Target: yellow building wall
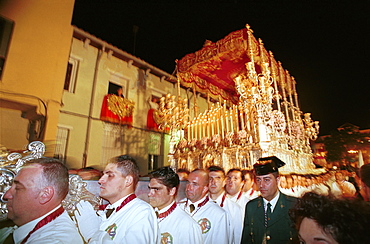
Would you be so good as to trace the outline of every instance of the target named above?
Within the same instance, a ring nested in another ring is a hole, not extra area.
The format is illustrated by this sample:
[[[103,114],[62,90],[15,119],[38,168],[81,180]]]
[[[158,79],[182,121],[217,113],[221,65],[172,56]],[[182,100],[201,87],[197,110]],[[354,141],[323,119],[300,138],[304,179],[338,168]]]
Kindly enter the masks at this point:
[[[113,47],[101,40],[97,40],[88,33],[83,33],[87,36],[72,39],[70,56],[78,61],[78,70],[74,94],[65,90],[62,97],[63,103],[59,124],[71,127],[68,143],[66,163],[71,168],[80,168],[84,166],[91,166],[100,169],[104,168],[110,156],[117,156],[121,154],[128,154],[136,159],[139,165],[142,175],[148,174],[148,150],[151,132],[146,130],[147,114],[150,107],[148,100],[154,93],[177,95],[177,87],[173,84],[150,72],[146,69],[129,63],[129,61],[118,57],[115,53],[110,51]],[[109,124],[100,120],[100,115],[103,99],[108,91],[109,81],[124,87],[124,97],[136,102],[133,117],[133,126],[130,128]],[[107,128],[120,131],[121,138],[117,138],[117,143],[122,143],[120,149],[108,157],[106,152],[105,144]],[[167,156],[169,152],[169,135],[162,135],[162,151],[160,166],[169,165]],[[201,112],[207,108],[207,101],[203,98],[197,97],[197,104]],[[186,90],[181,89],[181,96],[186,99],[187,95]],[[95,39],[90,41],[85,40],[90,38]],[[84,165],[84,156],[87,160]],[[95,84],[95,91],[92,90]]]
[[[47,107],[47,120],[44,141],[54,141],[55,139],[66,69],[68,60],[72,35],[72,30],[71,22],[74,4],[74,0],[8,0],[0,2],[0,15],[15,22],[3,74],[0,84],[1,98],[10,101],[16,101],[24,104],[37,106],[38,114],[45,114],[44,108],[42,107],[37,99],[44,101]],[[47,156],[53,155],[53,148],[47,148]],[[26,98],[21,95],[31,95],[31,98]],[[13,93],[20,94],[20,96],[8,93]],[[12,140],[17,140],[17,138],[12,138]],[[18,125],[14,123],[15,128]],[[17,144],[20,147],[24,145]]]

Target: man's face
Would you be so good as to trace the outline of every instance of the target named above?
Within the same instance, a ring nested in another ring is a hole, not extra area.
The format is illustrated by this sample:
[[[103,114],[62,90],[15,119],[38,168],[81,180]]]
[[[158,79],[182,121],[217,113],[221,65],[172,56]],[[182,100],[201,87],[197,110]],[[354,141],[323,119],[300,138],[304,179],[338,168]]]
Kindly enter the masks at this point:
[[[319,225],[313,220],[308,218],[304,218],[301,223],[299,230],[299,238],[302,243],[309,244],[338,244],[338,242],[329,234],[325,233]]]
[[[237,194],[242,188],[243,186],[243,181],[241,172],[237,171],[231,171],[233,172],[229,172],[227,176],[226,186],[226,190],[228,194],[233,195]]]
[[[208,187],[203,175],[199,172],[193,172],[189,174],[188,181],[186,186],[186,190],[185,192],[187,197],[191,202],[195,202],[201,199],[205,196],[208,191]]]
[[[287,188],[287,182],[285,176],[280,176],[280,186],[283,188]]]
[[[103,176],[99,179],[100,189],[100,196],[108,201],[112,204],[120,199],[126,195],[122,192],[126,187],[126,176],[125,178],[119,170],[118,172],[117,165],[112,163],[111,163],[109,164],[108,164],[103,172]]]
[[[273,174],[269,173],[269,174],[255,177],[257,178],[256,181],[260,192],[262,197],[269,201],[273,199],[276,195],[278,190],[278,178],[280,177],[275,178],[275,177]]]
[[[244,184],[243,189],[245,192],[252,188],[254,182],[249,173],[248,172],[245,176],[245,180]]]
[[[209,192],[212,194],[219,194],[224,191],[223,190],[225,185],[225,178],[222,172],[218,171],[211,171],[213,172],[209,172]]]
[[[287,188],[292,188],[294,186],[293,181],[293,179],[291,178],[287,178],[286,180],[287,184]]]
[[[335,175],[336,180],[339,181],[343,181],[344,179],[344,177],[342,173],[340,172],[336,172]]]
[[[161,209],[171,204],[174,199],[174,196],[176,192],[176,188],[175,187],[170,190],[168,190],[166,186],[156,179],[152,178],[150,181],[148,186],[149,190],[148,196],[149,198],[150,205],[155,208]]]
[[[306,180],[307,184],[307,186],[311,186],[313,183],[312,184],[312,179],[311,178],[307,178]]]
[[[33,165],[21,169],[15,178],[13,183],[10,189],[5,193],[4,198],[7,199],[8,218],[12,220],[16,225],[20,226],[29,222],[41,216],[37,216],[38,209],[42,207],[39,201],[41,190],[39,185],[42,178],[42,167],[39,165]]]

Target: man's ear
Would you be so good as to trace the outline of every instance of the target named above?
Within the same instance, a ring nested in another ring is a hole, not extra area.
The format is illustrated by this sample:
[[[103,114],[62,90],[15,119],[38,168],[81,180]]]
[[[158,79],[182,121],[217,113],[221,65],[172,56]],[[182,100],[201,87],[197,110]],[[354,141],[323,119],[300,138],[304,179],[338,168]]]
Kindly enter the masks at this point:
[[[208,186],[204,186],[202,193],[205,194],[207,193],[209,189]]]
[[[174,187],[170,189],[169,194],[169,195],[174,196],[176,193],[176,187]]]
[[[45,204],[52,200],[53,197],[55,193],[54,188],[52,186],[48,186],[44,188],[40,191],[39,196],[39,200],[40,204],[44,205]]]
[[[132,185],[133,185],[134,179],[133,181],[133,176],[129,175],[125,177],[125,186],[128,187]]]

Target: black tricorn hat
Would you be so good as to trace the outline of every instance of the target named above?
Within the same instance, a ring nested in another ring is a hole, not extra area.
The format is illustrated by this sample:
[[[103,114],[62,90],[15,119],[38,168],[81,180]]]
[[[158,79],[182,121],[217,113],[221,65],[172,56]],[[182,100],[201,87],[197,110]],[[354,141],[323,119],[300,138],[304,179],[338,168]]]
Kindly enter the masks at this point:
[[[254,164],[254,168],[256,173],[256,175],[266,175],[270,173],[278,172],[278,168],[279,168],[285,165],[285,163],[275,156],[269,156],[271,157],[260,158],[258,161],[259,163]]]

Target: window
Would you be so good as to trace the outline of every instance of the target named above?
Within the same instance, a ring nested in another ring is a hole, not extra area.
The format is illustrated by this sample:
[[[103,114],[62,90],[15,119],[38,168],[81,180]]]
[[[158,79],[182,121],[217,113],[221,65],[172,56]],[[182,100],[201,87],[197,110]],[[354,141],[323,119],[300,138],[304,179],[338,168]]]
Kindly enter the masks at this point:
[[[123,128],[119,125],[117,125],[109,123],[104,123],[103,125],[104,127],[104,131],[102,147],[102,157],[101,162],[104,163],[108,162],[109,159],[118,155],[121,155],[123,146],[124,138]]]
[[[148,157],[148,170],[152,170],[150,171],[158,169],[158,165],[159,157],[158,155],[153,155],[149,154]]]
[[[159,166],[159,161],[161,153],[162,145],[162,135],[159,133],[151,133],[153,132],[149,133],[148,150],[149,155],[148,156],[148,170],[154,170],[158,168]]]
[[[57,158],[61,160],[65,163],[66,162],[67,154],[67,148],[70,131],[70,129],[65,127],[59,126],[58,127],[56,139],[56,145],[54,154],[54,158]]]
[[[3,73],[3,69],[4,67],[10,41],[14,24],[14,22],[6,19],[0,16],[0,80],[1,78]]]
[[[77,78],[78,68],[80,60],[76,58],[72,57],[70,57],[69,60],[67,67],[66,76],[65,78],[64,89],[65,90],[71,93],[75,93],[76,82]]]
[[[108,94],[113,94],[123,96],[124,98],[124,92],[123,87],[114,83],[110,82],[109,81]],[[122,89],[120,93],[119,95],[119,92],[119,91],[117,90]]]

